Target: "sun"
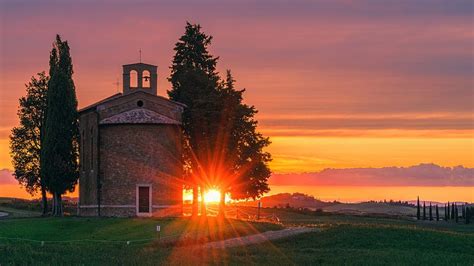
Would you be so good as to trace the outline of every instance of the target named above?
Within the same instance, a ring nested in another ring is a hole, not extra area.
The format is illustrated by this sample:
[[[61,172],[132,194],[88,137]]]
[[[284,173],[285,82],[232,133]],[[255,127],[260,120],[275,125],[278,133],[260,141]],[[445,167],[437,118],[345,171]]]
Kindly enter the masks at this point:
[[[221,192],[216,189],[209,189],[204,195],[204,201],[207,203],[216,203],[220,202]]]
[[[219,190],[215,188],[212,188],[205,191],[204,196],[204,202],[207,203],[219,203],[220,201],[221,194]],[[193,199],[193,195],[192,190],[188,189],[184,189],[183,192],[183,201],[189,204],[191,204]],[[226,204],[227,203],[231,202],[230,194],[226,193],[225,200]],[[199,194],[199,203],[201,200],[201,198]]]

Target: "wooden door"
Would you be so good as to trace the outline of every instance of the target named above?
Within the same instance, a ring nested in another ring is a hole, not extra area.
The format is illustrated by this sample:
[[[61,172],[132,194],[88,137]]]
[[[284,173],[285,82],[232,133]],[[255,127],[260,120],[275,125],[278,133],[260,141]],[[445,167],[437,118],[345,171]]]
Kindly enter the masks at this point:
[[[138,212],[141,213],[149,213],[150,211],[150,187],[148,186],[139,186],[138,189]]]

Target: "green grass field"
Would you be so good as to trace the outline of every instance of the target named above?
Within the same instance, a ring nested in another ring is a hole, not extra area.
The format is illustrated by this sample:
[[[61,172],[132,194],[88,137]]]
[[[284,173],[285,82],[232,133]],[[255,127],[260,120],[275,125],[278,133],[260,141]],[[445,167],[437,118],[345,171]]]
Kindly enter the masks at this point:
[[[154,265],[159,264],[223,264],[240,265],[244,264],[285,265],[297,264],[302,265],[334,264],[367,265],[385,264],[394,265],[423,265],[427,264],[442,265],[474,265],[474,226],[442,222],[420,222],[404,219],[395,219],[337,215],[312,216],[281,210],[264,209],[261,215],[275,213],[282,219],[283,226],[294,225],[317,226],[321,231],[244,247],[237,247],[220,250],[199,248],[201,243],[283,228],[282,225],[231,220],[221,223],[214,218],[193,222],[187,218],[167,219],[153,219],[83,218],[74,217],[58,218],[17,218],[0,220],[0,265],[17,264],[52,265],[63,264],[84,265],[105,264],[109,265],[124,264]],[[162,240],[158,242],[155,229],[158,224],[162,226]],[[4,238],[24,238],[35,240],[30,242]],[[46,242],[42,247],[41,240],[46,241],[67,241],[65,242]],[[128,246],[125,241],[132,241]]]

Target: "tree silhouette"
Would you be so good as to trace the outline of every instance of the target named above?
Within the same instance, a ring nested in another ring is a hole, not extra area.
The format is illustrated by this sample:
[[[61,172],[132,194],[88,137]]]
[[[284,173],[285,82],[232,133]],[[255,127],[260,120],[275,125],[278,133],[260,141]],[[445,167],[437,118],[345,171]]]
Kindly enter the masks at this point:
[[[448,200],[447,207],[447,215],[448,219],[447,220],[451,219],[450,218],[450,203]]]
[[[217,143],[220,151],[214,172],[219,174],[213,175],[221,178],[217,181],[221,189],[221,205],[220,213],[223,214],[224,198],[225,193],[229,192],[233,199],[239,199],[256,198],[269,191],[267,181],[270,176],[271,172],[268,166],[271,157],[269,153],[262,150],[270,144],[269,139],[264,137],[261,133],[257,132],[257,121],[253,118],[257,112],[254,106],[249,106],[243,103],[243,96],[244,90],[237,90],[233,87],[235,81],[232,76],[230,70],[227,70],[226,80],[221,84],[220,91],[220,102],[222,105],[220,133]]]
[[[215,145],[210,142],[214,139],[218,128],[219,119],[218,94],[217,90],[219,79],[216,69],[216,65],[218,58],[211,55],[208,50],[208,46],[211,44],[212,38],[201,31],[200,25],[193,25],[187,22],[184,35],[180,37],[174,48],[175,52],[171,68],[171,75],[168,79],[172,85],[172,89],[168,91],[169,99],[183,103],[187,106],[183,112],[184,150],[183,156],[185,177],[186,185],[193,189],[193,203],[192,214],[195,218],[198,213],[198,191],[199,184],[203,193],[206,186],[205,181],[207,173],[206,169],[211,152],[211,148]]]
[[[53,193],[53,216],[63,216],[61,195],[67,191],[73,191],[78,178],[78,125],[77,102],[74,83],[72,79],[73,70],[68,43],[64,41],[57,34],[50,56],[50,65],[47,100],[47,108],[44,125],[44,134],[42,134],[41,165],[41,174],[49,191]]]
[[[419,195],[417,198],[417,220],[420,220],[420,206]]]
[[[49,78],[44,72],[40,72],[37,78],[33,76],[28,84],[26,84],[26,96],[20,98],[18,114],[20,122],[20,126],[12,128],[12,133],[10,137],[10,147],[12,158],[12,162],[14,169],[13,175],[28,192],[33,196],[39,190],[41,191],[42,203],[42,212],[45,216],[48,210],[47,203],[47,189],[43,179],[40,174],[41,137],[41,133],[43,130],[43,122],[47,104],[47,87]]]
[[[186,148],[184,159],[188,186],[192,187],[195,192],[199,186],[203,192],[207,187],[218,187],[221,192],[221,206],[219,214],[223,214],[226,193],[231,193],[233,199],[256,198],[269,190],[267,180],[270,175],[268,163],[271,159],[270,153],[263,152],[263,148],[269,145],[270,141],[256,130],[257,122],[254,117],[257,111],[253,106],[249,106],[243,103],[243,96],[244,90],[236,90],[234,86],[235,81],[229,70],[224,81],[219,77],[216,68],[218,58],[211,55],[208,51],[208,47],[211,43],[212,37],[202,33],[200,25],[187,23],[185,33],[179,40],[175,48],[176,53],[172,63],[170,80],[173,88],[168,92],[170,99],[184,103],[187,107],[183,114],[183,124]],[[193,204],[193,216],[197,216],[197,205]]]
[[[448,211],[449,209],[448,205],[445,204],[444,209],[445,217],[445,221],[448,221],[449,217]]]
[[[437,204],[436,205],[436,220],[439,221],[439,208]]]
[[[455,203],[452,203],[451,215],[451,219],[455,219]]]

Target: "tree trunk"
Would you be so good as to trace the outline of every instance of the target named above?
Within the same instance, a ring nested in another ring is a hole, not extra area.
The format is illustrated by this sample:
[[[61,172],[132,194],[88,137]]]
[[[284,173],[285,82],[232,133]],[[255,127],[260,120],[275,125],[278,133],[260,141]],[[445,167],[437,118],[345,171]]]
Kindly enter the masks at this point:
[[[61,194],[55,193],[53,195],[53,216],[60,217],[64,216],[63,215],[62,202]]]
[[[204,200],[205,190],[203,186],[200,187],[201,204],[201,216],[205,217],[206,215],[207,217],[207,213],[206,204]]]
[[[52,202],[51,213],[52,216],[55,216],[56,210],[55,205],[56,207],[56,196],[53,192]]]
[[[193,190],[193,194],[192,211],[192,217],[195,218],[198,216],[198,188],[197,184],[194,184],[192,190]]]
[[[221,190],[220,195],[219,209],[218,216],[224,218],[225,216],[225,191],[223,190]]]
[[[47,195],[46,190],[44,185],[42,183],[41,187],[42,199],[42,216],[46,216],[48,212]]]

